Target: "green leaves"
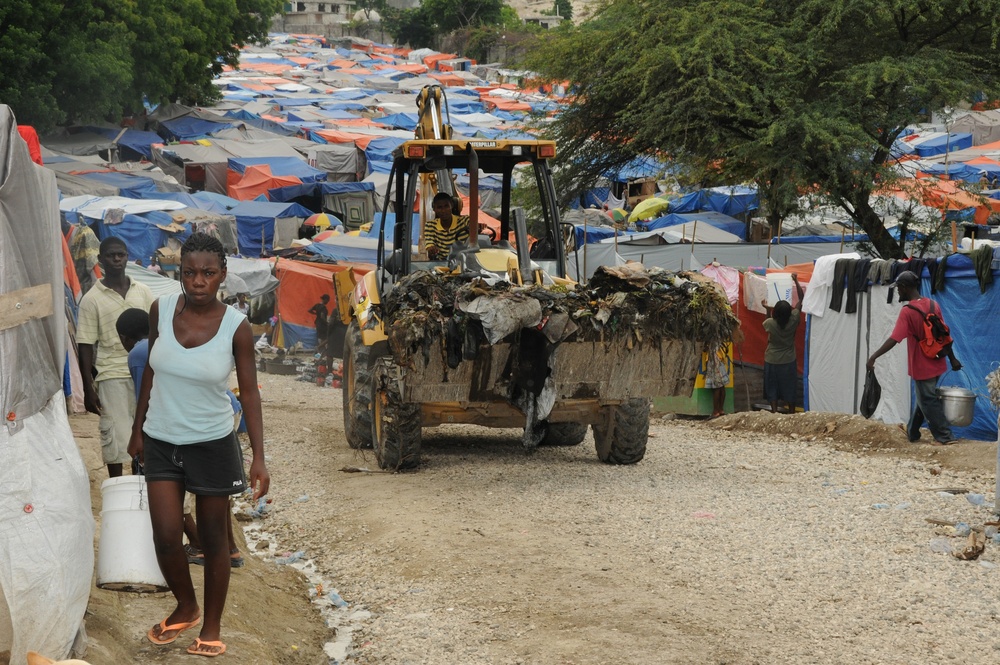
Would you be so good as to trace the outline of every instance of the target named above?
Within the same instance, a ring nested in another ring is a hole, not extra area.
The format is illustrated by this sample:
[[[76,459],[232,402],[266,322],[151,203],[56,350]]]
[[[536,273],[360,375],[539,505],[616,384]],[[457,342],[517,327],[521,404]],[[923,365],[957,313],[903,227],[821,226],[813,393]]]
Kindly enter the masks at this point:
[[[144,97],[153,102],[174,101],[204,103],[219,95],[210,80],[226,64],[236,64],[241,45],[265,40],[270,18],[280,10],[280,0],[65,0],[6,0],[0,7],[0,100],[12,106],[19,122],[34,125],[43,132],[65,122],[120,121],[122,115],[141,110]]]
[[[643,154],[663,154],[701,174],[703,183],[757,181],[770,210],[791,211],[798,192],[819,189],[866,224],[882,224],[867,205],[876,183],[892,177],[886,165],[888,150],[902,126],[921,120],[931,110],[969,100],[982,93],[994,99],[1000,96],[1000,56],[995,48],[1000,30],[1000,0],[767,0],[616,0],[583,25],[548,36],[528,64],[552,80],[571,80],[578,93],[577,101],[554,123],[564,169],[582,183]],[[898,255],[900,247],[884,233],[876,248],[886,256]]]

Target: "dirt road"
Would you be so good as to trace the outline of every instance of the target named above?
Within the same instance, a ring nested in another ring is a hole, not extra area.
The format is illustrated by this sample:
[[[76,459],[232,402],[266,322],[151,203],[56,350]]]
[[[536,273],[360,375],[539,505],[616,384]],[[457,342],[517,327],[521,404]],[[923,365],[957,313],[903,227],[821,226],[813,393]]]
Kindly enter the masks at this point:
[[[309,584],[275,577],[293,566],[275,565],[271,554],[254,563],[235,599],[238,604],[283,602],[291,609],[267,614],[244,645],[245,629],[235,635],[237,662],[322,662],[316,651],[326,639],[350,647],[349,663],[536,663],[543,664],[650,663],[894,663],[941,662],[1000,649],[993,589],[997,581],[1000,546],[989,542],[978,561],[964,561],[932,551],[931,544],[964,545],[953,528],[930,525],[925,517],[981,526],[992,517],[990,509],[941,489],[963,489],[991,500],[996,444],[970,442],[948,449],[906,444],[897,428],[821,414],[793,416],[733,415],[708,425],[686,421],[658,422],[652,429],[647,458],[635,467],[613,467],[598,463],[590,436],[581,446],[523,451],[517,433],[456,426],[425,431],[423,466],[415,474],[345,473],[343,466],[378,468],[372,455],[349,450],[343,440],[340,392],[265,373],[262,378],[272,491],[269,515],[252,524],[276,556],[302,550],[316,576],[325,578],[320,598],[334,588],[349,606],[329,613],[339,635],[323,630],[318,613],[305,606]]]

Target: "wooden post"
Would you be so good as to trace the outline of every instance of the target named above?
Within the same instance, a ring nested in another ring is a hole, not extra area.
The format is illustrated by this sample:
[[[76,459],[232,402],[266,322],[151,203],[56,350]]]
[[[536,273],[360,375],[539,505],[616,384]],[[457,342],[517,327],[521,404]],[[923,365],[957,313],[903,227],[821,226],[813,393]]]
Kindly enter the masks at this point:
[[[839,253],[843,253],[845,235],[846,231],[846,227],[842,227],[842,237],[841,237]]]
[[[693,225],[691,243],[691,253],[693,256],[697,229],[698,220],[695,220]]]
[[[957,230],[957,226],[955,221],[951,221],[951,231],[953,248],[952,251],[953,254],[957,252],[958,245]]]

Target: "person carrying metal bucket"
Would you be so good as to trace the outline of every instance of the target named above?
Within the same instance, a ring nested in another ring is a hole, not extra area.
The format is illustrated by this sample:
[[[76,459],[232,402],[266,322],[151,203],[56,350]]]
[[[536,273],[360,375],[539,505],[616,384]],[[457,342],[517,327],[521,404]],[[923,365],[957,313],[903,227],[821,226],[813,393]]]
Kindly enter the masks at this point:
[[[901,309],[894,328],[888,339],[869,358],[866,365],[868,370],[872,370],[877,359],[905,339],[907,343],[908,373],[915,383],[916,402],[906,429],[909,442],[915,442],[921,439],[920,429],[926,419],[935,445],[946,445],[956,441],[937,390],[938,381],[947,369],[945,358],[949,358],[953,370],[958,371],[963,366],[955,356],[952,345],[948,344],[931,356],[923,348],[927,339],[926,325],[929,315],[935,315],[943,322],[939,306],[933,301],[920,295],[920,278],[912,271],[903,271],[891,285],[897,288],[900,302],[906,303]]]

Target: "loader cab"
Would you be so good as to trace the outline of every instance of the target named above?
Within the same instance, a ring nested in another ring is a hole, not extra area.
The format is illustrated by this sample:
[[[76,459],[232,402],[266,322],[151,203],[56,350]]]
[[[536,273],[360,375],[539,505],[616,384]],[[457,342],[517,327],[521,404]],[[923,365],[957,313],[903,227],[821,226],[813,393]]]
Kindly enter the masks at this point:
[[[396,222],[393,232],[386,235],[386,217],[383,209],[377,267],[382,287],[411,272],[445,266],[481,267],[493,272],[505,272],[511,256],[525,277],[531,261],[551,276],[566,278],[565,253],[559,230],[559,218],[549,161],[555,154],[555,142],[528,140],[431,139],[408,141],[396,149],[385,201],[392,201]],[[460,212],[469,217],[472,242],[432,261],[423,250],[421,229],[434,216],[429,202],[438,191],[457,196],[452,173],[466,171],[469,177],[469,208]],[[528,238],[524,209],[512,206],[511,196],[516,170],[523,170],[533,176],[538,199],[530,208],[535,239]],[[502,184],[498,205],[494,206],[499,224],[482,224],[486,215],[479,210],[479,172],[497,177]]]

